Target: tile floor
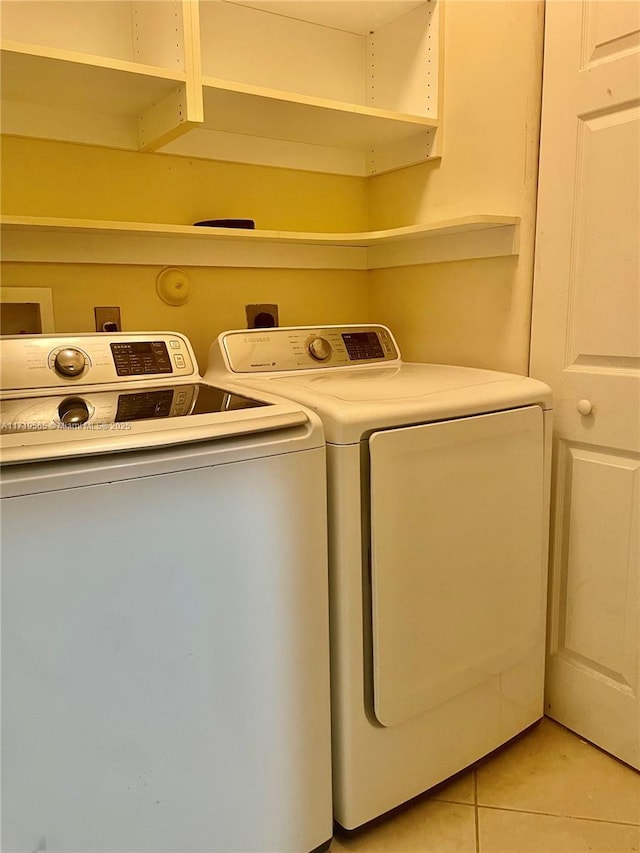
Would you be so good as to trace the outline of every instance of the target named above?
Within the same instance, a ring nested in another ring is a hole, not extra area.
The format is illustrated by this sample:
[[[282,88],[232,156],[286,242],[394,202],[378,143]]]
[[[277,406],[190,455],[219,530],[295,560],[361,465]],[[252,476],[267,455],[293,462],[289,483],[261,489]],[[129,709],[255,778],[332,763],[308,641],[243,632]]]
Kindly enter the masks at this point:
[[[443,787],[369,828],[351,833],[337,829],[330,853],[474,853],[585,853],[590,850],[605,853],[640,853],[640,775],[546,717],[539,725]]]

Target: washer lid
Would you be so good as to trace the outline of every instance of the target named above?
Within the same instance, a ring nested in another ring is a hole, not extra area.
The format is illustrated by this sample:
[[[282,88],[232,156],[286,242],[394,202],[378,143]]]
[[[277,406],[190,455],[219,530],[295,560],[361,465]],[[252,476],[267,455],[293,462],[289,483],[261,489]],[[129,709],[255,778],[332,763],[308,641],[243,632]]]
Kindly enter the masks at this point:
[[[220,442],[220,449],[235,440],[249,441],[253,447],[259,442],[288,444],[281,452],[323,446],[322,428],[311,413],[304,412],[298,404],[284,400],[267,405],[207,413],[144,419],[103,421],[91,395],[82,400],[89,416],[87,422],[65,427],[57,414],[65,399],[47,397],[33,402],[20,399],[7,401],[15,420],[7,424],[0,438],[0,467],[10,464],[146,450],[174,445],[184,445],[196,442]],[[25,413],[31,418],[30,427],[23,428],[21,419]],[[53,403],[53,408],[46,409],[46,401]]]
[[[534,404],[551,409],[551,392],[547,385],[533,379],[513,374],[457,366],[401,363],[385,366],[321,371],[272,376],[259,381],[254,377],[246,383],[253,387],[267,389],[278,395],[297,401],[317,411],[323,420],[327,441],[338,444],[355,443],[373,429],[403,425],[496,411]]]

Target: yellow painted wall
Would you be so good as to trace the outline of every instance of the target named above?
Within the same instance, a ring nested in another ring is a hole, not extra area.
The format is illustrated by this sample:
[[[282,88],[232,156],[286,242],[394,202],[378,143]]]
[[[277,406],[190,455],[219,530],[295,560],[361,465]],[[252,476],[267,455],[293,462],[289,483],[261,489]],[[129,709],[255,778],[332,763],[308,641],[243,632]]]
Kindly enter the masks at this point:
[[[215,218],[246,218],[255,220],[257,228],[302,231],[358,231],[367,229],[367,192],[365,179],[158,154],[123,151],[84,145],[4,136],[2,140],[2,212],[6,214],[149,222],[190,225],[197,221]]]
[[[369,186],[369,218],[372,229],[443,220],[476,212],[522,216],[519,257],[449,263],[374,272],[371,276],[371,319],[392,325],[406,359],[457,363],[527,373],[530,327],[543,35],[543,3],[532,0],[507,1],[450,0],[444,4],[445,18],[443,125],[443,159],[373,178]]]
[[[2,137],[2,212],[7,214],[187,224],[206,218],[253,218],[259,228],[310,231],[358,231],[366,229],[366,181],[361,179],[144,153],[128,152],[65,143]],[[94,306],[119,305],[124,330],[172,330],[187,334],[204,370],[209,343],[221,330],[246,327],[245,304],[265,302],[278,304],[280,324],[350,323],[368,321],[369,299],[365,271],[242,269],[186,267],[193,283],[192,299],[182,307],[167,306],[155,293],[155,279],[161,267],[6,263],[2,267],[2,285],[52,288],[56,332],[94,331]]]
[[[179,331],[187,334],[194,347],[201,369],[205,370],[209,344],[223,330],[246,327],[245,304],[260,302],[278,302],[281,325],[312,325],[318,323],[347,323],[362,322],[362,314],[367,311],[368,295],[365,272],[219,269],[192,267],[188,269],[192,284],[192,297],[186,305],[177,307],[167,305],[158,298],[154,282],[161,267],[6,263],[2,283],[20,287],[45,286],[53,289],[56,332],[93,331],[95,305],[117,305],[121,306],[123,327],[127,330]]]

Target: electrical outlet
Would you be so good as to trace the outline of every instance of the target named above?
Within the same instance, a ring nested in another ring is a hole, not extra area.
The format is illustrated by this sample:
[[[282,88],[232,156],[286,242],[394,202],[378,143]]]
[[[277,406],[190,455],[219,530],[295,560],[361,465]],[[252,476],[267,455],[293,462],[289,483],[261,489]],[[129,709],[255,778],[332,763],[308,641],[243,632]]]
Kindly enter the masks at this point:
[[[95,327],[97,332],[116,332],[121,331],[121,316],[119,307],[94,307],[95,321]]]
[[[268,328],[279,326],[278,315],[278,304],[252,304],[245,306],[247,319],[247,328]]]

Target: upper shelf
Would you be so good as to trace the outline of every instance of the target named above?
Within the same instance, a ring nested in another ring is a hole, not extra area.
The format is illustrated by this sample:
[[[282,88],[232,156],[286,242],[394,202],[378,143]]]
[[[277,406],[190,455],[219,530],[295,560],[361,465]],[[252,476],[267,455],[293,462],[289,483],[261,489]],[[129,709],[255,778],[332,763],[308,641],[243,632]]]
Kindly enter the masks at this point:
[[[432,149],[438,120],[306,95],[296,95],[278,90],[204,77],[204,123],[162,148],[165,153],[277,166],[360,176],[385,171],[401,148],[404,167],[424,161]]]
[[[165,69],[124,60],[116,60],[63,50],[2,41],[2,102],[3,131],[34,137],[55,138],[141,150],[146,147],[143,137],[145,117],[155,105],[165,100],[187,82],[184,71]]]
[[[1,217],[1,235],[3,261],[28,262],[253,267],[316,269],[357,269],[361,270],[518,254],[518,217],[482,214],[426,224],[362,233],[322,233],[216,228],[160,224],[12,216]]]
[[[2,108],[4,133],[166,153],[358,176],[382,173],[439,156],[439,66],[441,41],[437,0],[347,0],[325,3],[314,0],[196,0],[103,0],[98,5],[79,0],[52,3],[48,0],[2,0]]]
[[[358,34],[366,35],[423,4],[423,0],[377,0],[373,3],[360,0],[340,0],[340,2],[322,2],[322,0],[309,0],[303,3],[298,0],[227,0],[230,4],[248,7],[303,21]]]

